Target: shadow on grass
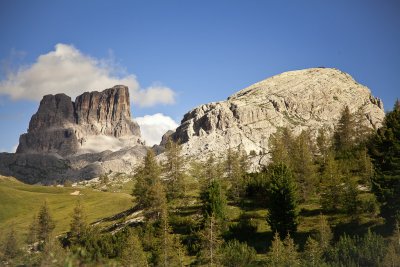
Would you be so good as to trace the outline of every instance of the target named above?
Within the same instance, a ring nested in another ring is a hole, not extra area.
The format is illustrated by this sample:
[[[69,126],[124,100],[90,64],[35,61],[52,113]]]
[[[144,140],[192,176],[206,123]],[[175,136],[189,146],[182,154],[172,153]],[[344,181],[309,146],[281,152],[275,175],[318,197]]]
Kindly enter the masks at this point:
[[[360,223],[360,221],[356,219],[355,219],[348,222],[341,222],[335,225],[333,229],[334,234],[336,239],[342,235],[345,234],[349,235],[354,236],[356,235],[361,236],[365,234],[370,230],[385,237],[390,236],[392,233],[393,229],[390,227],[384,224],[378,222],[374,220],[371,220],[365,223]]]
[[[302,208],[300,211],[299,215],[305,217],[314,217],[319,215],[322,214],[322,209],[310,209],[312,210],[308,209]]]

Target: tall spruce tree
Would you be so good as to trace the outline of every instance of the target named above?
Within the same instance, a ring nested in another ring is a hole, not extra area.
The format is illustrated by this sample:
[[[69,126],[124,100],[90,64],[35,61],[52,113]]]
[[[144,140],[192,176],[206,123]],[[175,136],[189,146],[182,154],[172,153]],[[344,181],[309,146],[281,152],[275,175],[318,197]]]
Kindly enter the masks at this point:
[[[211,266],[220,266],[219,261],[219,257],[218,253],[219,253],[222,242],[221,233],[221,226],[212,213],[210,217],[209,215],[206,219],[204,227],[199,233],[200,237],[200,250],[198,255],[198,259],[201,264]]]
[[[310,132],[304,131],[293,140],[291,159],[294,175],[299,186],[299,190],[300,196],[302,201],[306,201],[315,191],[315,187],[317,183],[316,174],[316,167],[314,164],[313,152],[311,137]]]
[[[164,210],[166,203],[166,195],[165,190],[160,178],[161,174],[161,168],[157,162],[155,158],[154,152],[149,149],[142,165],[138,168],[134,178],[136,182],[135,186],[131,194],[136,197],[136,201],[138,206],[145,209],[145,214],[148,219],[157,219],[161,218],[162,212]]]
[[[370,153],[375,169],[375,175],[373,176],[372,183],[373,192],[375,193],[378,200],[381,204],[381,215],[386,219],[389,224],[394,225],[396,218],[400,218],[400,102],[397,100],[393,111],[387,113],[382,126],[373,137],[369,149]]]
[[[269,201],[268,204],[268,211],[267,220],[273,232],[278,232],[281,237],[285,237],[289,233],[296,233],[298,222],[298,206],[297,187],[290,169],[285,164],[278,164],[276,165],[270,165],[268,171],[270,179],[270,183],[267,192]]]
[[[318,151],[318,157],[320,165],[324,166],[327,157],[330,151],[331,145],[331,138],[330,138],[328,130],[326,128],[322,128],[318,130],[318,135],[316,139],[316,143]]]
[[[148,262],[146,253],[144,251],[141,243],[137,235],[133,230],[129,230],[126,241],[121,253],[121,259],[120,259],[122,266],[127,267],[139,267],[148,266]]]
[[[10,228],[12,229],[5,235],[5,239],[0,241],[3,241],[2,248],[1,246],[1,251],[5,260],[9,261],[14,258],[18,255],[20,251],[17,240],[14,228]],[[1,261],[1,256],[0,259]]]
[[[39,240],[42,241],[47,241],[49,238],[55,227],[55,224],[50,213],[47,201],[45,201],[41,207],[38,216],[38,220],[37,235]]]
[[[230,186],[228,191],[229,193],[229,197],[236,202],[239,202],[242,196],[244,196],[246,187],[245,182],[245,175],[248,167],[247,156],[245,152],[240,150],[235,151],[229,148],[227,152],[225,163],[225,169],[226,177],[228,181]]]
[[[290,167],[291,167],[291,155],[293,143],[293,137],[288,128],[281,128],[283,129],[278,129],[278,131],[272,135],[269,142],[270,142],[269,146],[271,157],[271,162],[275,164],[279,164],[282,163]]]
[[[70,231],[68,234],[69,240],[72,246],[73,245],[78,244],[84,236],[87,230],[87,226],[86,215],[83,207],[80,201],[81,200],[78,200],[75,207],[72,215],[72,219],[70,225]]]
[[[335,130],[333,138],[333,144],[335,149],[342,157],[346,157],[349,152],[350,152],[354,145],[354,140],[356,136],[355,127],[355,120],[353,114],[352,115],[348,106],[347,105],[343,111],[342,110],[341,116]]]
[[[184,170],[185,160],[182,154],[182,148],[179,144],[175,142],[170,138],[169,138],[165,147],[165,151],[164,153],[166,157],[166,161],[163,165],[163,170],[166,178],[167,178],[166,182],[167,186],[167,196],[168,200],[170,200],[184,196],[186,190],[185,185],[185,177],[186,175]]]
[[[210,183],[208,187],[201,193],[201,199],[203,203],[203,214],[205,218],[212,216],[218,220],[224,220],[226,216],[226,197],[220,181],[214,178]]]
[[[327,212],[334,212],[339,211],[342,206],[341,200],[343,199],[342,194],[343,196],[343,189],[341,185],[342,183],[342,176],[340,172],[338,164],[334,157],[333,153],[329,153],[327,157],[322,171],[321,186],[321,194],[320,198],[322,209]]]
[[[171,266],[183,266],[185,252],[183,247],[178,237],[174,234],[173,234],[170,226],[168,222],[168,218],[165,214],[160,221],[160,228],[159,228],[161,232],[159,240],[157,255],[157,266],[162,266],[166,267]]]

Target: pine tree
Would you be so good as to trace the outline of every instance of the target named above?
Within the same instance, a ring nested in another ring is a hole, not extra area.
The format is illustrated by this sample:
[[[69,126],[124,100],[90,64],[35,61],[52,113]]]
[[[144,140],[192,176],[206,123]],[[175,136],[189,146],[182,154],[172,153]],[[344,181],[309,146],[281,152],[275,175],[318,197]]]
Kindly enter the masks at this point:
[[[50,234],[44,246],[41,259],[40,266],[44,267],[51,266],[57,267],[61,267],[65,266],[66,256],[66,251],[63,249],[59,240],[51,234]]]
[[[296,246],[292,238],[288,234],[283,242],[281,241],[279,233],[275,232],[274,238],[272,244],[268,253],[269,265],[267,266],[278,267],[285,267],[300,266],[300,261]]]
[[[161,181],[157,181],[149,188],[148,193],[149,193],[148,198],[150,205],[145,213],[146,217],[149,219],[156,219],[156,220],[161,218],[166,209],[167,204],[167,200],[164,186]]]
[[[70,231],[68,235],[69,237],[69,241],[70,241],[72,245],[77,244],[78,244],[84,235],[87,230],[87,226],[86,217],[83,206],[82,206],[80,201],[78,199],[78,201],[74,209],[72,216],[72,220],[70,226]]]
[[[269,199],[267,220],[270,225],[273,232],[278,232],[282,238],[289,233],[296,233],[298,222],[298,215],[297,188],[290,170],[286,165],[282,164],[277,165],[270,165],[268,172],[270,177],[270,183],[267,194]]]
[[[139,167],[134,177],[136,179],[136,183],[132,193],[132,195],[136,197],[136,201],[138,206],[146,210],[145,214],[149,219],[160,218],[161,212],[166,204],[166,197],[165,190],[160,178],[161,174],[161,168],[157,162],[155,158],[154,152],[152,150],[148,150],[142,166]]]
[[[290,167],[291,165],[291,154],[293,143],[293,138],[288,128],[283,128],[281,129],[280,129],[274,134],[270,137],[269,142],[270,142],[269,147],[270,152],[271,156],[271,162],[275,164],[282,164],[282,163]]]
[[[387,252],[383,260],[382,265],[382,266],[387,267],[400,267],[400,231],[398,222],[396,222],[394,232],[391,238],[387,247]]]
[[[250,247],[245,243],[241,243],[237,240],[233,240],[228,242],[222,247],[221,253],[221,265],[229,267],[241,267],[252,266],[256,258],[257,253],[254,248]]]
[[[38,220],[36,214],[34,214],[30,225],[28,231],[27,238],[26,240],[27,244],[33,244],[38,241],[38,235],[37,237],[38,231]]]
[[[40,209],[38,216],[38,222],[37,235],[39,240],[42,241],[47,241],[53,231],[55,227],[55,224],[50,214],[50,212],[46,201],[45,201]]]
[[[322,259],[323,251],[320,246],[319,242],[314,239],[310,237],[308,237],[308,238],[305,245],[302,266],[313,267],[318,267],[322,265],[323,261]]]
[[[323,253],[325,253],[329,250],[333,236],[330,226],[325,215],[320,214],[319,216],[319,220],[317,228],[316,240],[318,243]]]
[[[125,244],[121,253],[121,262],[122,266],[127,267],[143,267],[148,266],[148,263],[146,254],[143,249],[142,245],[136,233],[132,230],[130,230],[127,237]]]
[[[220,225],[212,213],[206,220],[203,230],[200,233],[200,251],[198,257],[199,261],[203,264],[210,266],[219,266],[219,253],[222,242],[221,235],[221,229]]]
[[[220,179],[223,175],[223,166],[220,161],[216,160],[212,153],[210,155],[207,160],[203,166],[203,176],[204,184],[207,185],[212,181],[216,179]]]
[[[341,207],[341,203],[343,192],[342,183],[342,179],[338,164],[334,157],[333,153],[329,153],[326,159],[326,163],[325,164],[322,172],[321,185],[321,205],[323,210],[327,212],[334,212],[339,211]]]
[[[5,239],[3,242],[2,252],[3,256],[6,260],[10,260],[15,258],[19,253],[20,251],[18,245],[18,244],[15,233],[14,228],[10,228],[12,229],[6,234]]]
[[[292,161],[293,171],[297,181],[302,201],[306,201],[314,192],[317,183],[316,176],[316,168],[314,162],[311,137],[309,132],[303,131],[299,136],[295,138],[293,142],[291,155]]]
[[[369,148],[376,172],[372,180],[372,189],[381,205],[381,214],[387,221],[390,225],[394,225],[396,218],[399,218],[400,214],[400,104],[397,99],[394,110],[386,114],[383,125],[373,137]]]
[[[343,157],[347,157],[347,154],[350,152],[354,145],[354,140],[356,136],[355,127],[355,120],[353,115],[352,115],[348,106],[346,106],[342,113],[334,133],[333,140],[334,140],[333,144],[336,152],[337,152]]]
[[[182,154],[182,148],[179,144],[175,142],[170,138],[169,138],[165,147],[165,151],[164,153],[166,157],[166,161],[163,166],[163,170],[165,175],[167,179],[167,198],[170,200],[184,196],[186,190],[185,183],[185,177],[186,175],[184,170],[185,160]]]
[[[183,259],[185,254],[184,249],[178,237],[172,233],[169,225],[167,216],[163,216],[160,222],[161,226],[160,230],[162,231],[160,240],[159,238],[160,243],[158,247],[158,262],[157,266],[165,266],[163,267],[172,266],[183,266]]]
[[[275,267],[279,267],[284,266],[285,261],[286,257],[285,252],[285,248],[278,232],[275,232],[274,238],[271,245],[268,255],[270,266]]]
[[[247,156],[245,152],[240,150],[234,151],[229,148],[227,154],[225,162],[225,169],[226,177],[230,184],[229,195],[231,199],[238,203],[245,193],[245,189],[246,187],[244,178],[248,167]]]
[[[297,249],[298,249],[290,235],[288,233],[283,242],[283,243],[285,247],[286,261],[288,266],[300,266],[300,262],[299,255]]]
[[[226,215],[226,197],[220,182],[220,181],[215,179],[210,182],[208,187],[201,193],[201,198],[203,205],[203,214],[206,219],[211,216],[215,218],[220,221],[224,220]]]

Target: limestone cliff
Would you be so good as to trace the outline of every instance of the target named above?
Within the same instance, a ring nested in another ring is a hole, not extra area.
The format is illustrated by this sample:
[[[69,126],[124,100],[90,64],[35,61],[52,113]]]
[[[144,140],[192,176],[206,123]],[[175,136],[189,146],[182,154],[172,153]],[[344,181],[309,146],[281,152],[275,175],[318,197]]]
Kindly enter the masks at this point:
[[[289,127],[296,135],[307,128],[316,133],[319,128],[326,127],[332,130],[337,122],[344,107],[348,105],[352,112],[359,112],[363,115],[364,123],[373,129],[380,126],[384,116],[383,104],[380,100],[372,96],[368,88],[358,83],[348,74],[336,69],[324,68],[313,68],[283,73],[257,83],[234,94],[224,101],[202,105],[186,113],[180,125],[172,136],[183,143],[183,150],[186,155],[201,159],[211,153],[221,157],[227,149],[239,147],[248,153],[253,151],[257,154],[268,155],[269,137],[280,127]],[[254,162],[259,162],[261,155]]]
[[[21,135],[17,153],[0,153],[0,174],[13,176],[25,182],[46,184],[61,183],[65,180],[78,180],[95,178],[105,173],[116,172],[131,173],[146,154],[146,148],[140,138],[140,129],[137,123],[132,121],[130,107],[129,91],[126,86],[118,85],[100,92],[88,92],[78,96],[73,103],[70,97],[64,94],[48,95],[44,96],[36,113],[32,116],[27,133]]]
[[[48,95],[44,96],[41,102],[37,113],[32,116],[27,134],[21,135],[17,153],[56,153],[62,156],[66,156],[81,152],[92,152],[90,151],[82,151],[88,142],[101,136],[104,142],[104,137],[110,137],[115,138],[114,143],[118,142],[118,140],[129,141],[131,144],[140,143],[140,131],[139,127],[131,118],[129,92],[128,87],[119,85],[101,92],[87,92],[77,97],[74,103],[66,94]],[[103,147],[101,143],[97,145]],[[104,151],[108,148],[104,146]]]

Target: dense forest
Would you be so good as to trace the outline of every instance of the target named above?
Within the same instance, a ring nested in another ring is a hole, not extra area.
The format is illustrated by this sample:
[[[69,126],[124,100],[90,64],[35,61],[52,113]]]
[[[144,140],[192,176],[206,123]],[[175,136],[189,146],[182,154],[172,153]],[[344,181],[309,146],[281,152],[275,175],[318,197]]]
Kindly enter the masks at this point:
[[[229,149],[223,159],[211,156],[204,162],[195,162],[182,156],[180,145],[171,140],[167,143],[162,164],[158,162],[151,149],[133,176],[134,186],[132,190],[133,210],[144,218],[130,222],[121,217],[122,227],[109,231],[87,221],[84,201],[78,201],[71,216],[70,231],[60,236],[54,234],[55,221],[48,203],[43,203],[38,214],[34,215],[23,242],[16,237],[15,229],[10,229],[1,238],[0,257],[2,265],[53,266],[272,266],[400,266],[400,102],[396,101],[393,111],[387,113],[381,129],[372,130],[361,123],[363,114],[353,114],[345,107],[334,132],[324,129],[315,134],[308,130],[294,136],[287,128],[280,129],[270,140],[269,165],[253,173],[249,173],[249,161],[255,152],[248,154],[238,148]]]

